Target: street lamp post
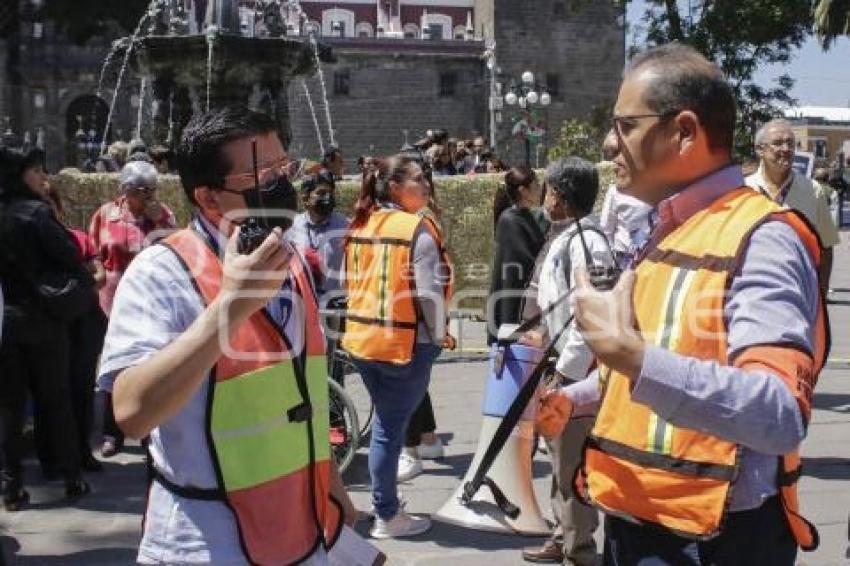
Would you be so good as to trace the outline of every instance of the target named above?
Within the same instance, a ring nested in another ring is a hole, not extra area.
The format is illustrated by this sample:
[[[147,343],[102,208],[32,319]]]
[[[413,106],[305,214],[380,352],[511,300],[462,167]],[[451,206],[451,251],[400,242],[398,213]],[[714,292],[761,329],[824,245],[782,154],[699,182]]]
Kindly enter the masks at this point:
[[[504,101],[501,93],[502,89],[502,85],[498,80],[501,70],[497,64],[496,55],[496,43],[492,40],[487,40],[487,45],[483,56],[486,62],[487,73],[490,76],[484,81],[489,82],[489,94],[488,99],[490,142],[494,149],[497,145],[497,123],[501,122],[501,113]]]
[[[508,91],[504,97],[505,103],[509,106],[517,106],[524,111],[538,106],[543,107],[548,107],[551,103],[551,96],[548,92],[545,86],[537,83],[533,72],[526,70],[521,74],[520,81],[513,81]],[[525,158],[527,167],[531,165],[531,151],[530,126],[527,122],[524,133],[525,149]]]

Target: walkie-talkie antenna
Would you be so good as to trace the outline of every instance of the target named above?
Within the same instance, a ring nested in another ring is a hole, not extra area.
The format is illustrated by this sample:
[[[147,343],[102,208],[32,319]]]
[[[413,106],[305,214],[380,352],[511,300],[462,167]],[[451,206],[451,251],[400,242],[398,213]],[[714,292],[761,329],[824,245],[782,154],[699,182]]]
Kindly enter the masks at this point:
[[[260,212],[260,217],[262,220],[263,229],[270,230],[267,218],[265,214],[266,210],[263,200],[263,192],[260,188],[257,149],[257,143],[256,138],[252,140],[252,160],[255,189],[257,193],[260,206],[262,209]]]
[[[583,217],[578,217],[576,221],[577,226],[578,230],[578,234],[582,245],[585,257],[585,261],[588,268],[589,268],[593,265],[593,261],[588,246],[584,237],[584,230],[583,232],[581,221]]]

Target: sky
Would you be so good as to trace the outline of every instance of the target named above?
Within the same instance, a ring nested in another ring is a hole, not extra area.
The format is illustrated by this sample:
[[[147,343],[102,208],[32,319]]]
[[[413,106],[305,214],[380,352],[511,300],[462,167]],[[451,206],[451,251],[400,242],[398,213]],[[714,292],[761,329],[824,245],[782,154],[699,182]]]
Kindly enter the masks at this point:
[[[800,106],[831,106],[850,107],[850,38],[842,38],[835,42],[828,52],[824,52],[814,38],[810,38],[799,50],[795,51],[791,62],[786,66],[778,65],[767,66],[757,71],[754,78],[757,84],[767,87],[771,85],[774,78],[787,72],[796,81],[791,93]],[[644,0],[633,0],[629,5],[627,17],[630,26],[640,25],[640,19],[643,14],[645,5]],[[633,41],[631,29],[629,35],[629,42]]]

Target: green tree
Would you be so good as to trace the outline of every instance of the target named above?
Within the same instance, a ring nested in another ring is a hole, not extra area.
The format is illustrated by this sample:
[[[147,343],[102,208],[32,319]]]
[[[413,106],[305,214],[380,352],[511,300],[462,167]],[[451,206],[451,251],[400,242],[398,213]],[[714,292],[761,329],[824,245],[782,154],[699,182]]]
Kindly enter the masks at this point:
[[[787,93],[795,82],[787,73],[779,77],[767,88],[753,82],[753,74],[760,66],[789,63],[795,49],[799,48],[811,31],[812,5],[809,0],[692,0],[685,2],[674,0],[646,0],[647,6],[641,21],[645,27],[645,44],[651,46],[676,41],[691,45],[717,64],[723,70],[735,92],[739,105],[739,116],[736,140],[736,153],[741,157],[752,156],[752,139],[757,125],[780,113],[777,108],[797,102]],[[845,3],[849,0],[830,0]]]
[[[565,120],[555,138],[549,146],[547,154],[549,161],[563,157],[576,156],[595,162],[602,160],[602,144],[610,126],[609,120],[613,106],[613,101],[608,101],[594,107],[586,118]]]
[[[550,146],[548,153],[549,161],[563,157],[576,156],[595,162],[601,160],[601,138],[588,121],[577,119],[571,119],[563,122],[555,140]]]
[[[850,35],[850,0],[817,0],[814,11],[814,28],[824,49],[828,49],[837,37],[843,35]]]

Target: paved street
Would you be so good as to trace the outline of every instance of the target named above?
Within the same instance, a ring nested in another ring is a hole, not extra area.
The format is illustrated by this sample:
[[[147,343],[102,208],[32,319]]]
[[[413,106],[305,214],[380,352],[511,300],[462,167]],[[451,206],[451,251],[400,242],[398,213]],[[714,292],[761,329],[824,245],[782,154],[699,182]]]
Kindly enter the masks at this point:
[[[60,507],[61,485],[43,483],[33,462],[29,462],[27,473],[32,480],[33,505],[26,510],[12,515],[0,510],[0,540],[8,563],[18,565],[57,564],[84,565],[127,564],[134,561],[144,497],[144,468],[138,447],[107,462],[105,474],[89,476],[94,486],[94,494],[73,507]],[[831,305],[833,349],[829,367],[821,376],[815,397],[815,412],[803,450],[805,471],[801,496],[805,512],[817,524],[821,535],[821,548],[812,554],[801,554],[798,563],[813,566],[848,564],[847,520],[850,509],[850,456],[847,449],[850,436],[850,305]],[[439,430],[448,448],[444,460],[426,463],[426,473],[402,486],[408,510],[415,513],[433,513],[446,501],[465,472],[474,453],[480,425],[480,405],[485,369],[483,361],[471,359],[439,363],[434,370],[432,392]],[[437,524],[428,534],[406,541],[383,541],[377,544],[390,556],[390,564],[443,565],[485,564],[489,566],[519,564],[519,549],[538,540],[490,534]],[[357,505],[364,510],[369,507],[368,480],[365,449],[360,452],[346,477]],[[845,232],[837,254],[833,287],[848,290],[837,294],[837,298],[850,302],[850,233]],[[534,464],[535,488],[543,510],[549,514],[547,502],[549,465],[545,456],[538,456]],[[480,328],[466,322],[464,347],[472,351],[480,346]]]

